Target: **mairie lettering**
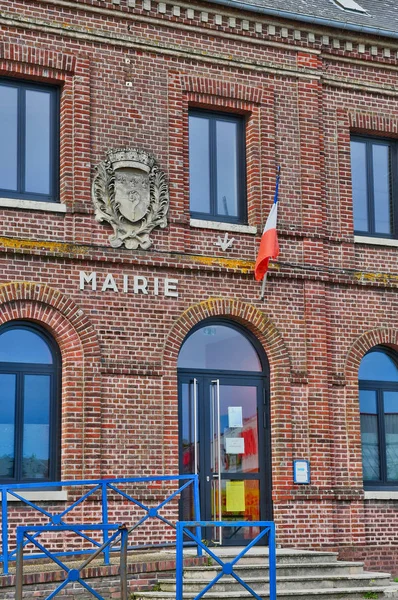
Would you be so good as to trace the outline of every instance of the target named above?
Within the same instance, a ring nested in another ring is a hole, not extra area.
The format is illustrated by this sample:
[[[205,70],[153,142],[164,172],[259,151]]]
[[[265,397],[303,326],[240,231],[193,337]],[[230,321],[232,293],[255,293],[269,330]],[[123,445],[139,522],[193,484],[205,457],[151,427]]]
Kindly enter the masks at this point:
[[[162,295],[166,297],[178,298],[178,280],[167,277],[156,277],[150,278],[139,275],[130,275],[126,274],[115,276],[111,273],[103,274],[99,274],[96,272],[90,272],[80,271],[79,277],[80,281],[80,290],[85,290],[120,293],[129,293],[158,296]]]

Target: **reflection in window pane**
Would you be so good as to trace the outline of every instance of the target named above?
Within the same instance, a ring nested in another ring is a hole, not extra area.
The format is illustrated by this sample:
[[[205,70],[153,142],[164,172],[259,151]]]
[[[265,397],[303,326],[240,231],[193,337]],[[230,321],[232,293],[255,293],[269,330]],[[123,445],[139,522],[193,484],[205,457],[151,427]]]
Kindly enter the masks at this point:
[[[376,481],[380,480],[380,464],[379,449],[378,422],[376,398],[376,392],[373,390],[360,390],[361,424],[362,455],[363,467],[363,476],[365,481]]]
[[[17,191],[17,166],[18,162],[17,151],[17,141],[18,137],[17,122],[18,98],[18,89],[9,86],[0,85],[0,184],[0,189]]]
[[[363,414],[377,414],[377,409],[376,392],[373,390],[360,390],[360,412]]]
[[[372,146],[373,158],[373,175],[374,195],[375,217],[375,229],[376,233],[391,234],[391,201],[390,178],[390,149],[388,145],[375,144]]]
[[[25,191],[44,194],[50,194],[50,92],[26,90],[26,129],[25,148],[26,152],[25,163]]]
[[[363,476],[365,481],[376,481],[380,479],[380,468],[379,449],[377,424],[378,422],[377,415],[361,415],[361,428],[362,448]]]
[[[0,388],[1,392],[0,399],[0,478],[12,478],[14,475],[14,461],[15,455],[14,451],[15,441],[15,413],[16,391],[16,376],[13,374],[0,374]]]
[[[49,364],[53,363],[52,355],[48,346],[41,336],[30,330],[22,328],[19,329],[15,327],[0,334],[0,362],[22,363]]]
[[[191,474],[195,472],[195,450],[194,411],[194,394],[193,383],[182,383],[182,396],[181,400],[182,412],[182,422],[181,426],[182,438],[182,472],[185,473]],[[198,446],[199,448],[199,429],[196,430]],[[197,465],[199,468],[199,451],[197,455],[198,460]]]
[[[361,362],[359,370],[359,379],[362,380],[398,382],[398,370],[393,360],[383,351],[374,351],[364,356]]]
[[[358,231],[368,231],[369,227],[368,219],[367,198],[368,194],[367,185],[366,147],[365,142],[351,141],[351,161],[352,183],[354,222],[354,229]]]
[[[216,124],[217,169],[217,211],[219,215],[226,216],[238,216],[238,200],[237,147],[237,123],[219,120]]]
[[[258,434],[257,395],[257,388],[253,386],[228,385],[222,384],[220,388],[220,411],[221,443],[221,467],[222,473],[259,473]],[[242,427],[237,426],[231,413],[234,409],[238,411],[238,423],[241,416]],[[243,452],[238,454],[234,445],[239,437]],[[233,446],[230,447],[231,441]]]
[[[190,208],[191,212],[195,212],[210,213],[210,159],[209,136],[209,119],[195,116],[189,116],[189,156],[190,178]]]
[[[221,493],[222,521],[231,521],[231,525],[223,527],[223,541],[240,545],[243,541],[248,542],[260,533],[258,527],[238,527],[233,525],[233,521],[256,521],[260,520],[260,489],[258,480],[223,480],[221,484]],[[219,520],[218,511],[218,486],[216,481],[212,481],[212,488],[211,504],[212,512],[212,520]]]
[[[241,333],[234,328],[223,325],[210,325],[203,327],[192,334],[184,343],[179,355],[178,364],[178,368],[223,370],[250,371],[262,372],[262,366],[256,351],[248,339]]]
[[[390,481],[398,481],[398,400],[398,392],[394,391],[384,391],[383,396],[384,403],[385,423],[386,449],[387,471],[387,479]]]
[[[22,473],[23,479],[39,479],[48,478],[49,474],[49,436],[50,414],[50,377],[46,375],[25,375],[24,380],[24,401],[23,432],[23,452]]]

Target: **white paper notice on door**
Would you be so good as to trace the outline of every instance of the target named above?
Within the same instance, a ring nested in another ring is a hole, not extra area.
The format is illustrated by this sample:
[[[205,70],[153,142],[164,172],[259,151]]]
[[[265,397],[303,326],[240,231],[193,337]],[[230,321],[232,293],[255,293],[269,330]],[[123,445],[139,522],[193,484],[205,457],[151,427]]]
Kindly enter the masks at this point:
[[[239,427],[243,427],[243,423],[242,408],[241,406],[229,406],[228,409],[228,424],[229,428]]]
[[[245,446],[244,443],[245,441],[243,437],[226,437],[225,440],[225,448],[226,454],[244,454],[245,450]]]

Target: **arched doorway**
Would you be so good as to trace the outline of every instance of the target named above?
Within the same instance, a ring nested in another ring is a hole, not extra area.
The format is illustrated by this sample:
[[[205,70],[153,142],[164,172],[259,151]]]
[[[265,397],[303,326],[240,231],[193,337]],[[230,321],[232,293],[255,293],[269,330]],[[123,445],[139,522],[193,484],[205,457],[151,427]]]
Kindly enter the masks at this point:
[[[179,387],[179,455],[180,473],[197,473],[199,477],[201,508],[201,518],[205,520],[242,521],[268,520],[272,518],[271,491],[270,421],[269,416],[269,365],[261,346],[251,334],[237,324],[221,319],[208,319],[197,326],[189,333],[181,348],[178,361]],[[253,528],[240,528],[232,526],[220,528],[206,532],[206,539],[213,543],[227,545],[247,545],[258,532]],[[191,494],[187,492],[182,499],[182,517],[186,520],[193,518]]]

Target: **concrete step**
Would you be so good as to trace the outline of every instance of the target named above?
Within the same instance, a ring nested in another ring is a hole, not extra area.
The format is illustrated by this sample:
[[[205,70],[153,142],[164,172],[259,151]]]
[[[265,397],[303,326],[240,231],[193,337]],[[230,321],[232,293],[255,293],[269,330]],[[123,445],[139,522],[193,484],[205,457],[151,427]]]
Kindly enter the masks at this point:
[[[277,577],[290,576],[310,576],[314,575],[319,576],[354,574],[363,573],[363,562],[334,561],[332,562],[322,562],[318,563],[312,562],[308,565],[302,562],[297,563],[277,564]],[[221,569],[217,564],[213,566],[189,567],[184,568],[184,579],[187,581],[191,579],[200,579],[208,581],[216,576]],[[248,565],[241,565],[239,561],[234,568],[234,569],[241,578],[263,576],[268,577],[268,565],[264,560],[264,564]]]
[[[337,561],[338,553],[285,549],[277,549],[277,600],[348,600],[381,599],[398,600],[398,586],[392,583],[388,573],[368,573],[363,571],[363,562]],[[234,567],[235,572],[264,600],[269,600],[269,575],[268,562],[269,558],[268,547],[252,548]],[[210,559],[208,566],[188,567],[184,568],[184,600],[194,600],[207,584],[220,573],[221,567]],[[232,576],[223,576],[218,583],[205,594],[205,600],[244,600],[252,597]],[[175,600],[175,579],[159,579],[156,592],[137,592],[134,600]],[[231,562],[239,554],[241,548],[211,548],[211,551],[225,563]]]
[[[277,564],[303,563],[308,564],[314,562],[318,563],[323,562],[337,562],[338,553],[334,552],[324,552],[288,549],[277,549],[276,556]],[[269,555],[267,547],[257,548],[256,547],[249,550],[239,561],[238,565],[247,564],[253,565],[256,564],[267,564]],[[230,548],[224,547],[222,548],[209,548],[213,553],[221,558],[225,562],[232,560],[242,551],[242,548]],[[206,551],[202,552],[206,557]]]
[[[383,573],[362,573],[355,575],[343,575],[324,577],[308,576],[294,577],[290,576],[284,577],[278,577],[277,582],[278,594],[286,590],[300,590],[342,588],[352,588],[382,586],[388,587],[390,580],[390,575]],[[212,589],[221,593],[238,591],[243,588],[233,577],[227,576],[223,576]],[[243,580],[258,594],[268,593],[269,589],[269,579],[265,577],[258,578],[248,577]],[[184,589],[187,593],[198,594],[206,586],[207,582],[200,579],[184,581]],[[175,579],[159,579],[160,591],[171,592],[175,591]]]
[[[367,598],[381,600],[385,598],[393,599],[398,598],[398,596],[390,595],[387,596],[384,592],[389,589],[384,586],[370,586],[372,587],[346,588],[333,588],[277,591],[277,600],[293,600],[297,598],[304,600],[363,600]],[[163,592],[137,592],[135,595],[135,600],[176,600],[175,592]],[[222,600],[244,600],[252,598],[254,596],[243,590],[236,592],[223,593]],[[203,597],[207,600],[220,600],[220,593],[210,591]],[[184,591],[183,600],[194,600],[195,594]],[[269,600],[269,594],[265,593],[260,595],[263,600]]]

